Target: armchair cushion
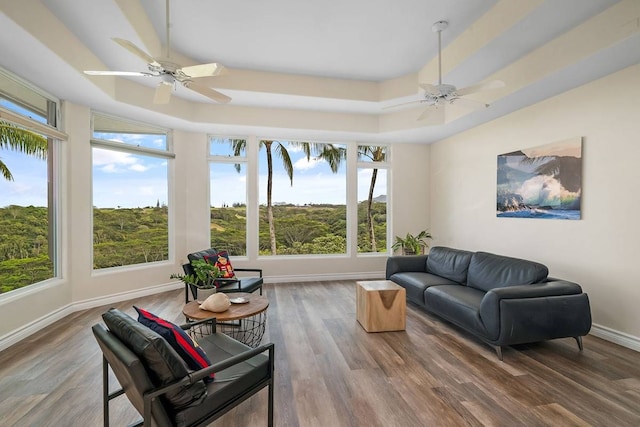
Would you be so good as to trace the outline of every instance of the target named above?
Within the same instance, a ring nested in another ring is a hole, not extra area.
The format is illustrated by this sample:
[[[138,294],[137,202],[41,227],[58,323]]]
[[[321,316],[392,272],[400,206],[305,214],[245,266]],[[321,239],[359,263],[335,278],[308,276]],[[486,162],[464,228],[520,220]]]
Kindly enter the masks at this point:
[[[165,339],[184,361],[190,369],[196,371],[207,367],[211,365],[211,361],[207,355],[189,335],[180,327],[147,311],[134,306],[138,314],[138,321],[157,333]],[[211,374],[211,376],[205,378],[205,383],[214,380],[215,374]]]
[[[188,370],[184,362],[176,352],[163,337],[120,311],[112,308],[101,316],[111,332],[121,341],[138,357],[144,361],[152,381],[157,386],[164,386],[184,377],[188,374]],[[189,384],[166,393],[167,400],[174,409],[184,408],[193,404],[199,404],[206,396],[206,389],[203,381],[199,381],[193,384]]]

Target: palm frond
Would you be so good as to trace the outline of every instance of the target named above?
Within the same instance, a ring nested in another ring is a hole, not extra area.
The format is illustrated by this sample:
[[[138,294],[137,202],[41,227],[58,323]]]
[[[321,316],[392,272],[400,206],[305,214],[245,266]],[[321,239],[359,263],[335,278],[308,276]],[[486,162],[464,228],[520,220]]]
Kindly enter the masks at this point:
[[[284,169],[288,176],[292,186],[293,184],[293,165],[289,154],[286,148],[279,141],[276,145],[275,150],[276,155],[282,159]]]
[[[5,179],[9,181],[13,181],[13,177],[11,173],[5,164],[1,159],[0,162],[0,172]]]
[[[7,149],[22,152],[40,159],[46,159],[48,150],[48,143],[46,138],[41,135],[22,128],[5,121],[0,121],[0,149]],[[4,162],[0,161],[0,172],[6,180],[13,180],[13,176]]]

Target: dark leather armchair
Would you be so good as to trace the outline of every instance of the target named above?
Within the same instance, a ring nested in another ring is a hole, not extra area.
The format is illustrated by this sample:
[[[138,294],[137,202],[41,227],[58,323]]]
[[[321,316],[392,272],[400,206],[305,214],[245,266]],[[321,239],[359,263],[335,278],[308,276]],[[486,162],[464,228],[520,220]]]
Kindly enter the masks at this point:
[[[263,283],[262,269],[246,268],[234,268],[234,271],[241,274],[249,272],[257,273],[257,277],[253,276],[242,277],[238,276],[232,279],[217,279],[218,286],[217,291],[226,293],[237,292],[244,292],[251,293],[258,290],[261,296]],[[205,256],[215,255],[219,251],[214,248],[208,249],[188,254],[189,263],[182,265],[185,275],[195,274],[190,263],[195,260],[203,260]],[[193,299],[197,299],[197,287],[189,284],[185,284],[185,303],[189,302],[189,291]]]
[[[222,333],[214,333],[198,339],[198,343],[211,360],[212,366],[196,371],[190,371],[180,357],[164,338],[119,310],[112,309],[102,315],[109,329],[100,323],[91,327],[103,354],[103,397],[104,425],[109,426],[109,401],[123,394],[127,396],[144,419],[136,425],[173,426],[188,426],[205,425],[218,418],[265,387],[269,387],[267,425],[273,426],[274,374],[274,344],[269,344],[252,349]],[[122,388],[109,393],[109,366],[111,368]],[[203,379],[215,372],[215,381],[205,384]],[[202,322],[194,322],[180,327],[186,330]],[[216,322],[212,319],[203,322]]]

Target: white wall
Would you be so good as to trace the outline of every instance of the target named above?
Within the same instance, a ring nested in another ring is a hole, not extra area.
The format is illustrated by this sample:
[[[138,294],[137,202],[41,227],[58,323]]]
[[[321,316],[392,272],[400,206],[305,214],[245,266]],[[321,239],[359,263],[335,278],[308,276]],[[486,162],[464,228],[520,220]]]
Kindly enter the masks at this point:
[[[640,287],[638,283],[640,275],[640,235],[638,186],[640,182],[640,142],[640,65],[636,65],[591,83],[437,143],[431,146],[431,202],[432,228],[437,244],[472,250],[483,250],[542,262],[549,267],[551,275],[579,283],[589,295],[594,325],[601,335],[612,334],[621,341],[628,339],[640,346]],[[497,155],[577,136],[583,136],[583,178],[582,219],[578,221],[496,218],[496,183]]]

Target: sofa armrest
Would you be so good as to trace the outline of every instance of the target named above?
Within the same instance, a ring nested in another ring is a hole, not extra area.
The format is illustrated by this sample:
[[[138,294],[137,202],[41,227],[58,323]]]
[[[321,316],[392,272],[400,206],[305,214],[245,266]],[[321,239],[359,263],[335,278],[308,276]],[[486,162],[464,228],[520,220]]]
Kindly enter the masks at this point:
[[[487,292],[480,303],[480,317],[490,336],[496,337],[500,331],[502,310],[501,302],[511,300],[527,301],[527,306],[535,311],[536,306],[540,312],[548,312],[549,305],[551,300],[556,301],[562,300],[563,297],[570,298],[582,294],[582,289],[578,284],[562,280],[554,280],[547,282],[534,284],[511,286],[499,288],[495,288]]]
[[[542,283],[502,287],[493,289],[487,292],[484,298],[510,299],[517,298],[530,298],[554,296],[578,294],[582,293],[582,288],[577,284],[572,282],[561,280],[555,280]]]
[[[426,272],[426,263],[428,255],[416,255],[414,256],[392,256],[387,259],[386,268],[386,279],[388,280],[394,274],[400,272]]]

